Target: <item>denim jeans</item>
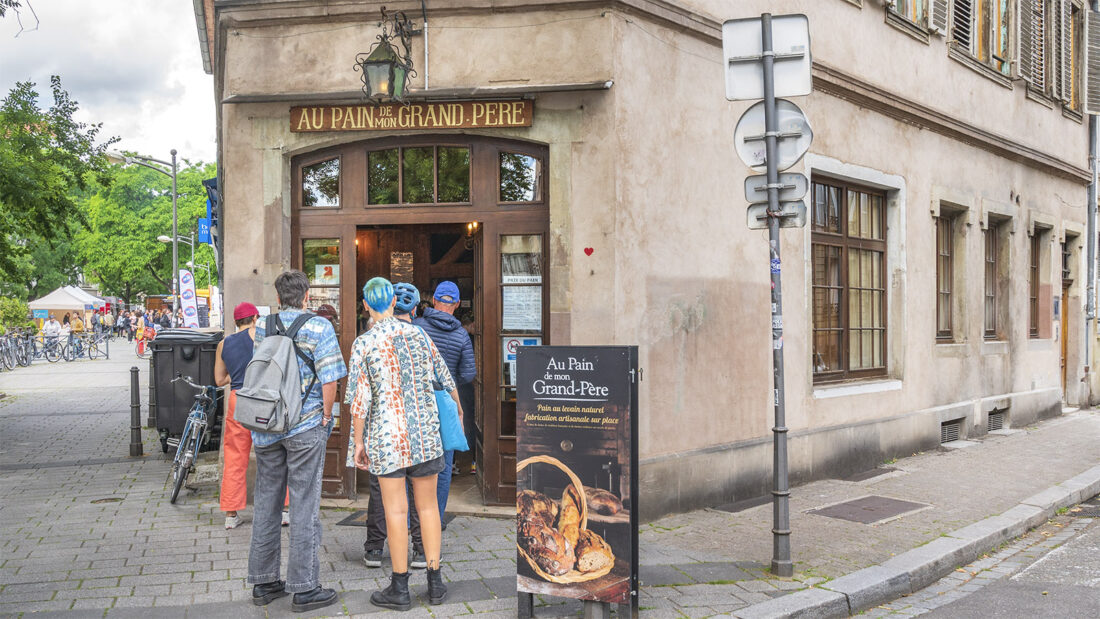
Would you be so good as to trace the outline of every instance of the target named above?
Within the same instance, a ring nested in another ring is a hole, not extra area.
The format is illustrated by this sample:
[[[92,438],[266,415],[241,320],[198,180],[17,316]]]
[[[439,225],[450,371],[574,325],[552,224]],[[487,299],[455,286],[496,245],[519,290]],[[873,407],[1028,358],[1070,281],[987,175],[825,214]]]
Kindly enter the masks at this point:
[[[281,529],[281,516],[286,491],[289,486],[290,506],[289,554],[285,590],[291,593],[308,592],[319,586],[319,550],[322,534],[319,510],[324,455],[331,424],[327,426],[318,426],[269,446],[255,446],[257,468],[254,492],[254,515],[248,565],[247,584],[264,584],[280,581]]]
[[[454,451],[444,451],[444,457],[445,465],[444,469],[439,475],[437,483],[437,497],[440,520],[442,521],[448,499],[453,469]]]

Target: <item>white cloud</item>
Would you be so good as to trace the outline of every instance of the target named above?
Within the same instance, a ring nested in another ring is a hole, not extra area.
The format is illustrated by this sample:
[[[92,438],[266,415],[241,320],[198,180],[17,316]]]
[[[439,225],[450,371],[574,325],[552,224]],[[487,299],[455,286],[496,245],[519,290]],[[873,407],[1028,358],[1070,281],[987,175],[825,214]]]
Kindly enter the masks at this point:
[[[78,120],[103,123],[102,135],[122,138],[115,147],[165,159],[175,147],[182,159],[215,161],[215,106],[212,77],[203,71],[192,3],[186,0],[30,0],[39,19],[38,29],[15,36],[20,29],[11,11],[0,22],[0,88],[5,96],[16,82],[30,80],[37,84],[44,105],[49,105],[49,75],[60,75],[63,86],[79,104]],[[24,10],[24,27],[34,27],[33,18]]]

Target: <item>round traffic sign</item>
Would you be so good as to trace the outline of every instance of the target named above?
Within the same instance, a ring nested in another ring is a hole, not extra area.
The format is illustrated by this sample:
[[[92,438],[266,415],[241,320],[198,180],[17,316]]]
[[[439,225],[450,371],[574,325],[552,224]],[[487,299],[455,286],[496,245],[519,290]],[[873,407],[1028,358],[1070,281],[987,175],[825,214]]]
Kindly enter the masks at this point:
[[[785,170],[796,164],[809,149],[813,136],[812,129],[805,115],[797,105],[785,99],[776,99],[777,125],[779,133],[777,144],[777,167],[779,171]],[[765,172],[767,168],[765,140],[765,103],[760,101],[745,112],[737,123],[734,136],[736,151],[744,163],[757,172]]]

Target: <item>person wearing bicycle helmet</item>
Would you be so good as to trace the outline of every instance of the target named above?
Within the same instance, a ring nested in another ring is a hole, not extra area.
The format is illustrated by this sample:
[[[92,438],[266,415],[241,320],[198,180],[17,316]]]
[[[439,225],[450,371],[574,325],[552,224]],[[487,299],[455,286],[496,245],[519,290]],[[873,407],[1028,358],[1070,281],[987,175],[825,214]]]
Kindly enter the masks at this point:
[[[367,532],[363,558],[364,564],[368,567],[381,567],[387,531],[380,487],[377,476],[369,474],[369,487],[370,499],[367,512]],[[411,283],[400,282],[393,285],[395,300],[393,315],[397,319],[410,324],[420,299],[420,293]],[[410,520],[409,531],[412,542],[413,553],[408,566],[415,569],[424,569],[427,565],[421,535],[418,510],[409,510]],[[354,467],[355,437],[353,432],[349,436],[349,447],[346,463],[347,467]],[[357,373],[363,364],[353,363],[349,370],[349,384],[354,384],[358,377]]]

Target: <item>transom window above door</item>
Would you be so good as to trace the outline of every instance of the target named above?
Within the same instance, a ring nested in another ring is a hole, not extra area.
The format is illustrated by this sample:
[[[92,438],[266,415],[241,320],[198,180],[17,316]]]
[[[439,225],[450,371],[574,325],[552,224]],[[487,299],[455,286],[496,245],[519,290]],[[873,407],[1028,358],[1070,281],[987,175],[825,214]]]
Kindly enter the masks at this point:
[[[369,151],[367,155],[368,175],[368,204],[375,205],[446,203],[470,203],[470,178],[471,156],[469,147],[451,146],[412,146]]]

